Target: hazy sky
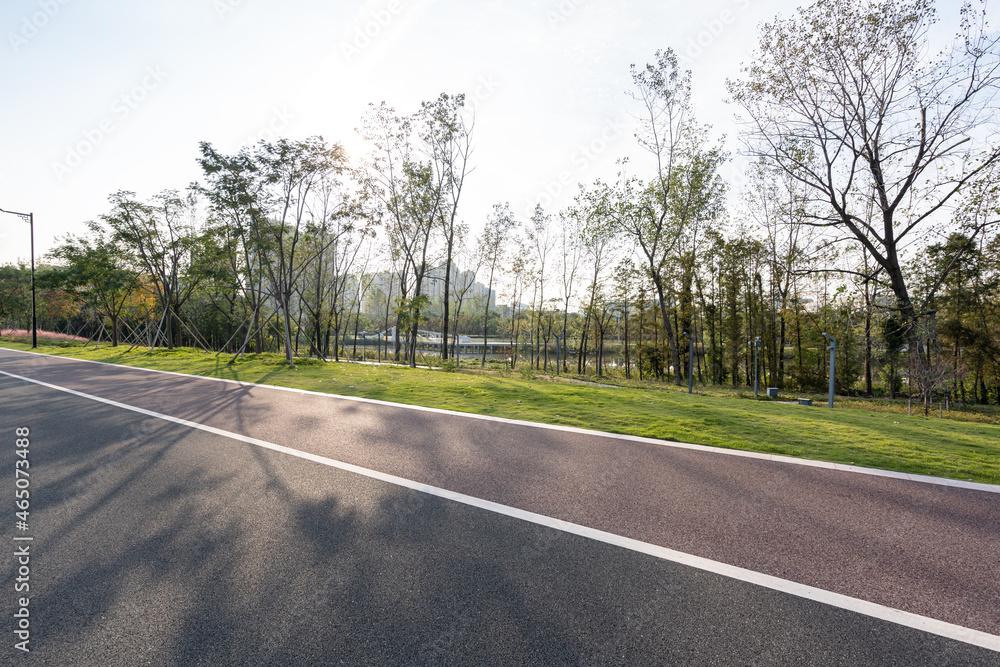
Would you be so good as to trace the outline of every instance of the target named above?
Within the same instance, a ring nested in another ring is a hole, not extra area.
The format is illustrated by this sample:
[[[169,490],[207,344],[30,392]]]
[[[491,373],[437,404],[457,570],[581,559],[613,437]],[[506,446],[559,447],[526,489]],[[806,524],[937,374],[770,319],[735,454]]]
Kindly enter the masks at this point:
[[[143,199],[165,189],[182,189],[199,178],[198,143],[205,140],[230,153],[261,138],[322,136],[356,156],[365,150],[355,131],[368,104],[384,100],[405,114],[442,92],[463,93],[476,110],[474,172],[469,178],[459,216],[477,229],[495,202],[507,201],[524,219],[539,200],[551,213],[569,202],[578,182],[615,177],[617,157],[632,155],[632,173],[640,174],[652,166],[636,145],[629,65],[651,62],[657,49],[673,47],[693,74],[695,113],[736,151],[734,107],[725,104],[725,78],[735,78],[755,47],[759,22],[792,13],[799,2],[788,0],[703,0],[698,3],[577,0],[406,0],[355,2],[320,0],[174,0],[158,3],[112,0],[3,0],[0,16],[3,36],[0,46],[0,157],[0,208],[36,214],[36,256],[44,255],[57,237],[85,231],[82,223],[107,211],[108,194],[130,189]],[[13,216],[0,215],[0,263],[28,258],[28,225]],[[738,185],[738,167],[730,166],[725,174]],[[953,4],[939,3],[941,14],[954,14]]]

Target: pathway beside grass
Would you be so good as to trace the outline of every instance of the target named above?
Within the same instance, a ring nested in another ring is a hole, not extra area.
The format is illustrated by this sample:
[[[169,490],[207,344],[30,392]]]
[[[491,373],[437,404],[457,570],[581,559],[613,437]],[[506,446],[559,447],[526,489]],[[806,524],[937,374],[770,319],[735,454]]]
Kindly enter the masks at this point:
[[[299,360],[293,370],[277,355],[249,355],[242,361],[232,363],[227,355],[214,356],[199,350],[133,350],[103,346],[97,350],[75,346],[41,345],[36,352],[125,365],[280,386],[655,438],[994,484],[1000,484],[1000,425],[873,411],[789,405],[767,400],[689,394],[671,387],[653,389],[569,383],[549,378],[504,377],[473,372],[450,372],[392,366]],[[28,351],[31,345],[3,340],[0,346]]]

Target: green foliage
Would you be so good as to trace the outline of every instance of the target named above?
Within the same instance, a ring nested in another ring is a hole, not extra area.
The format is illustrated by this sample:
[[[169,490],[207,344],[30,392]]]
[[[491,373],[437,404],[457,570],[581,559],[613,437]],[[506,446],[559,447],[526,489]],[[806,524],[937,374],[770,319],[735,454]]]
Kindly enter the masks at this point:
[[[664,376],[668,355],[662,345],[657,345],[647,342],[640,342],[636,347],[636,351],[638,362],[643,374],[647,377],[654,377],[661,380]]]
[[[31,277],[30,268],[23,265],[2,265],[0,269],[0,326],[8,326],[15,323],[25,328],[30,321],[31,293],[30,295]]]

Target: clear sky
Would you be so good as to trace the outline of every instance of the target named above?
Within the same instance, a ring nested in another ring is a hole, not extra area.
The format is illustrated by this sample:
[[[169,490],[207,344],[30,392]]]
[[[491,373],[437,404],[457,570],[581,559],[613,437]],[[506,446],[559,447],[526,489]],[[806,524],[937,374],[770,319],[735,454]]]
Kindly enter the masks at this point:
[[[693,74],[695,114],[736,152],[734,107],[724,103],[726,78],[735,78],[756,45],[758,24],[779,14],[790,16],[799,3],[792,0],[703,0],[699,2],[564,0],[373,0],[366,2],[315,0],[173,0],[155,3],[118,0],[4,0],[0,9],[0,137],[0,208],[36,214],[36,255],[42,256],[59,236],[84,232],[83,222],[106,212],[108,194],[128,189],[145,199],[165,189],[182,189],[199,178],[198,143],[205,140],[230,153],[261,138],[322,136],[356,156],[365,150],[355,131],[368,104],[384,100],[405,114],[442,92],[463,93],[476,110],[474,173],[469,177],[460,216],[477,229],[495,202],[507,201],[525,219],[538,200],[551,212],[570,202],[577,183],[615,177],[617,157],[632,155],[632,174],[652,167],[636,146],[629,65],[651,62],[657,49],[673,47]],[[28,258],[28,225],[13,216],[0,215],[0,264]],[[727,167],[726,176],[739,187],[739,162]],[[940,13],[955,13],[945,3]]]

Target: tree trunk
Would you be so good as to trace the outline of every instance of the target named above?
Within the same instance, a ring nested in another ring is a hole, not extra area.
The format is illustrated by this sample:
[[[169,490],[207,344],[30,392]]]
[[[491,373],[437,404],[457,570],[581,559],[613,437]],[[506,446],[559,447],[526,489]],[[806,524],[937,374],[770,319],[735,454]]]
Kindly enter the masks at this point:
[[[291,336],[291,321],[289,309],[290,294],[282,294],[282,301],[281,305],[283,316],[283,330],[285,351],[286,355],[286,359],[291,367],[294,368],[294,359]]]
[[[443,361],[448,360],[449,315],[450,299],[450,281],[452,261],[453,245],[454,234],[452,233],[448,238],[443,297],[442,340],[441,356]]]
[[[662,319],[671,357],[671,362],[673,366],[674,376],[674,383],[679,386],[681,385],[681,378],[679,374],[679,356],[676,344],[675,335],[667,310],[662,277],[656,272],[651,272],[653,281],[657,292]]]

